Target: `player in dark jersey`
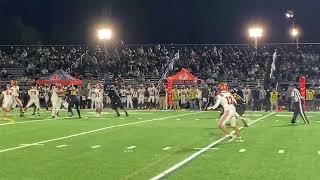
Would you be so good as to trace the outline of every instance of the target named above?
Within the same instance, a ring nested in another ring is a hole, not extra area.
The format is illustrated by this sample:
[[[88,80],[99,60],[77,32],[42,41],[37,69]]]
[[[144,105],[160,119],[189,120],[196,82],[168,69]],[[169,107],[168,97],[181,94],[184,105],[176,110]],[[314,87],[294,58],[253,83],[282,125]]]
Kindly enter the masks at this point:
[[[130,116],[129,115],[126,110],[126,109],[121,102],[121,97],[120,97],[118,92],[115,87],[111,85],[107,86],[105,84],[106,91],[108,95],[110,98],[112,106],[112,110],[113,108],[116,112],[118,117],[120,116],[118,109],[120,108],[121,109],[125,112],[126,116]]]
[[[67,99],[68,105],[68,112],[70,117],[74,116],[73,115],[73,113],[72,108],[75,107],[79,118],[81,118],[80,109],[80,98],[78,89],[73,86],[68,89]]]
[[[246,106],[245,102],[242,97],[238,94],[236,89],[232,89],[234,90],[231,90],[231,94],[232,94],[237,103],[235,106],[236,106],[236,110],[237,114],[236,116],[243,122],[244,126],[244,127],[248,127],[248,125],[244,117],[243,118],[243,114],[244,114],[246,110]]]

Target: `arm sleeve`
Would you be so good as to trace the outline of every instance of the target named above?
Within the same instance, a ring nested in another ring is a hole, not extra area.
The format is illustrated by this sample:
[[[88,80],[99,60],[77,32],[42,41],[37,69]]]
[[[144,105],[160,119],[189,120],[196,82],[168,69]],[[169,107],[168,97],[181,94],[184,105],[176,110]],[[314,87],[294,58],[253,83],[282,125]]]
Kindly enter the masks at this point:
[[[214,105],[211,109],[215,109],[220,105],[221,101],[221,97],[219,94],[216,99],[216,101]]]

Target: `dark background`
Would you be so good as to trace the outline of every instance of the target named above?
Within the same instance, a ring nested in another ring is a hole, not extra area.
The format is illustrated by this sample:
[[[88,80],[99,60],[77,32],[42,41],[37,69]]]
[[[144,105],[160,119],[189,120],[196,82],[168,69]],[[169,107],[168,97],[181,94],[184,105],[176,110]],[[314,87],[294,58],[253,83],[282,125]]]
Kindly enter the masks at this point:
[[[292,42],[289,35],[290,22],[284,15],[287,9],[293,10],[295,14],[295,20],[297,24],[303,31],[301,40],[305,42],[320,42],[320,25],[317,20],[320,16],[320,0],[192,0],[87,0],[0,0],[0,44],[87,44],[95,41],[94,31],[100,24],[108,24],[114,31],[115,40],[121,40],[128,44],[147,43],[248,43],[248,27],[253,24],[260,24],[265,28],[263,42]]]

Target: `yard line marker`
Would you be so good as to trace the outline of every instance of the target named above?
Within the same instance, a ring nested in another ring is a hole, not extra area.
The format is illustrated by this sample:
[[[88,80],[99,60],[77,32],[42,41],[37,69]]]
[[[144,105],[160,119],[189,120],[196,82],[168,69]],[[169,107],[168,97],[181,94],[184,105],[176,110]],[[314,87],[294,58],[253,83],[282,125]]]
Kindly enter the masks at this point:
[[[60,145],[55,147],[60,148],[68,146],[69,145]]]
[[[240,149],[241,150],[237,151],[241,153],[246,152],[246,149]]]
[[[125,148],[128,150],[137,148],[135,147],[137,146],[135,146],[130,146]]]
[[[107,126],[102,128],[92,130],[70,135],[52,139],[46,140],[41,141],[29,144],[23,145],[18,146],[10,148],[0,150],[0,154],[1,153],[18,149],[20,149],[32,146],[34,144],[40,144],[57,141],[71,138],[75,137],[89,134],[102,131],[109,129],[122,127],[140,124],[156,121],[161,121],[172,118],[180,117],[202,113],[203,112],[196,112],[192,113],[189,113],[180,115],[170,116],[159,118],[152,119],[141,121],[116,125],[111,126]]]
[[[197,121],[201,119],[195,119]]]
[[[153,180],[157,180],[161,179],[165,177],[171,173],[175,171],[183,166],[197,157],[203,153],[207,151],[214,146],[218,144],[226,139],[226,136],[225,136],[220,139],[208,145],[201,150],[198,151],[192,154],[192,155],[181,161],[164,171],[157,175],[149,179]],[[275,114],[275,112],[274,112],[255,120],[248,124],[249,125],[251,125],[268,117]],[[244,128],[242,127],[241,127],[240,130]],[[235,131],[231,132],[234,133],[234,132]]]
[[[192,148],[195,150],[203,150],[205,148]],[[218,150],[220,148],[208,148],[211,150]]]
[[[101,147],[101,145],[97,145],[95,146],[89,147],[93,149]]]
[[[166,151],[172,148],[173,147],[166,147],[162,149],[162,150]]]
[[[49,118],[47,118],[39,120],[22,121],[21,122],[19,121],[14,123],[8,122],[10,123],[0,123],[0,126],[10,125],[17,124],[34,123],[37,122],[52,121],[64,119],[72,119],[74,118],[66,117],[56,118],[52,119],[51,117]],[[89,116],[86,115],[82,117],[86,118]]]
[[[285,151],[283,150],[279,150],[278,153],[281,154],[285,153]]]
[[[43,146],[43,144],[19,144],[21,145],[25,146],[23,145],[32,146]]]

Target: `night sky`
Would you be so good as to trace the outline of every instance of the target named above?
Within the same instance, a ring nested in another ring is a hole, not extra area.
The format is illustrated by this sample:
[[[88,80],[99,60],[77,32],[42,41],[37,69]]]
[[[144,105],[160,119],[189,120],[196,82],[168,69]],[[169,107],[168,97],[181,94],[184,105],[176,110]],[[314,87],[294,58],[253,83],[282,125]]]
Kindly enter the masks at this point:
[[[284,16],[285,11],[289,9],[294,11],[296,24],[304,31],[301,40],[305,42],[320,42],[320,24],[318,20],[320,16],[320,4],[319,0],[192,0],[82,0],[0,0],[0,19],[7,19],[11,17],[19,17],[24,25],[34,28],[38,32],[40,40],[45,44],[55,43],[56,44],[86,44],[90,42],[94,39],[92,35],[97,24],[106,23],[114,28],[116,40],[121,40],[128,44],[147,43],[248,43],[247,32],[247,28],[252,24],[261,24],[265,29],[263,42],[291,42],[288,30],[290,23]],[[2,30],[6,30],[7,26],[4,22],[1,27]],[[3,32],[1,36],[5,36]],[[3,39],[1,42],[5,43]]]

